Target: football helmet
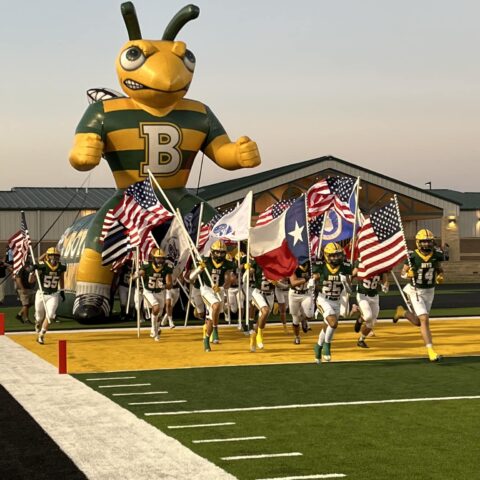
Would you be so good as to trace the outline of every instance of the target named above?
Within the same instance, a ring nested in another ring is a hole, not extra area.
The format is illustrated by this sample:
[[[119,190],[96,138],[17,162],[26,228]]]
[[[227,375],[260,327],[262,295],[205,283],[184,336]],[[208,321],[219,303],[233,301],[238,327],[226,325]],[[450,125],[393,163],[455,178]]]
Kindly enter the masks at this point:
[[[217,240],[212,244],[211,249],[211,253],[212,259],[219,263],[224,261],[226,257],[227,252],[227,248],[224,242],[220,240]]]
[[[53,247],[51,247],[47,249],[46,254],[46,258],[49,264],[51,265],[55,265],[59,262],[60,258],[60,253],[57,248]]]
[[[340,265],[344,260],[344,255],[345,257],[344,251],[340,244],[334,242],[330,242],[325,246],[324,250],[324,254],[326,262],[331,265],[336,266]]]
[[[160,248],[155,248],[154,250],[153,248],[151,255],[153,259],[155,264],[159,265],[165,262],[166,258],[166,255],[164,251]]]
[[[423,253],[428,254],[433,251],[435,243],[435,238],[433,234],[430,230],[426,229],[422,229],[417,232],[415,239],[417,248]]]

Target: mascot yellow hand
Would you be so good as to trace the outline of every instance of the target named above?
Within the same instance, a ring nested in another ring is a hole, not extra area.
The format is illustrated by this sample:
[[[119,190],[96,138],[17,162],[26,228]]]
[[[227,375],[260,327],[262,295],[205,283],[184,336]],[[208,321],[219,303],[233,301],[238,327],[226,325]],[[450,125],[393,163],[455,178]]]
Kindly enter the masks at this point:
[[[99,135],[94,133],[80,133],[75,135],[74,145],[69,155],[69,159],[72,166],[79,171],[88,171],[98,165],[101,159],[104,146],[104,144]]]
[[[249,137],[245,136],[241,136],[236,142],[238,162],[241,167],[247,168],[251,168],[257,166],[261,163],[260,156],[256,142],[252,141]]]

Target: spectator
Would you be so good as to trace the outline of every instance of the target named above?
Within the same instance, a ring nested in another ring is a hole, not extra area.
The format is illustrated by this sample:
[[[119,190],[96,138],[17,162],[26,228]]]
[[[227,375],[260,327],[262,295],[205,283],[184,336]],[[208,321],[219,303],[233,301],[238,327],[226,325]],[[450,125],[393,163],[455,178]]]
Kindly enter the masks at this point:
[[[16,316],[16,318],[24,323],[32,323],[29,318],[29,308],[34,305],[35,299],[35,293],[34,288],[35,282],[31,283],[29,281],[29,275],[32,268],[29,260],[27,260],[26,264],[21,268],[15,276],[15,281],[18,297],[22,306],[20,311]]]
[[[8,253],[7,251],[6,260],[4,261],[0,260],[0,305],[3,305],[5,297],[5,285],[8,275],[9,277],[10,271],[10,265],[6,262],[8,262]]]

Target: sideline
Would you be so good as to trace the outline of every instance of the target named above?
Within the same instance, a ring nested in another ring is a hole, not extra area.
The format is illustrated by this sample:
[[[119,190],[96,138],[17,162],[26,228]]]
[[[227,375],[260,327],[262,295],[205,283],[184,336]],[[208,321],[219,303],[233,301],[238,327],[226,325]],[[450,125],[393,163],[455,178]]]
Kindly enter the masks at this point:
[[[4,362],[0,371],[0,382],[37,422],[88,478],[107,480],[113,478],[137,480],[141,479],[194,480],[230,480],[236,478],[194,453],[175,440],[71,376],[58,374],[57,369],[5,336],[0,336],[0,356]]]

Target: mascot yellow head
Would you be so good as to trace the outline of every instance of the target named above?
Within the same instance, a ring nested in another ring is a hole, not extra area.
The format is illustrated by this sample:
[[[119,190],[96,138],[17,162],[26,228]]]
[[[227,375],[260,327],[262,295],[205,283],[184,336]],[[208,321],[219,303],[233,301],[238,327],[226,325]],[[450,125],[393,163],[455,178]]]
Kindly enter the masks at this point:
[[[175,15],[166,28],[161,40],[143,40],[134,6],[131,2],[121,4],[121,9],[130,39],[123,47],[116,61],[116,69],[121,87],[125,93],[135,101],[142,105],[153,108],[165,108],[176,104],[180,99],[184,97],[191,83],[195,66],[195,57],[191,51],[186,48],[186,43],[175,40],[176,35],[187,22],[199,17],[199,8],[194,5],[188,5],[183,8]]]

